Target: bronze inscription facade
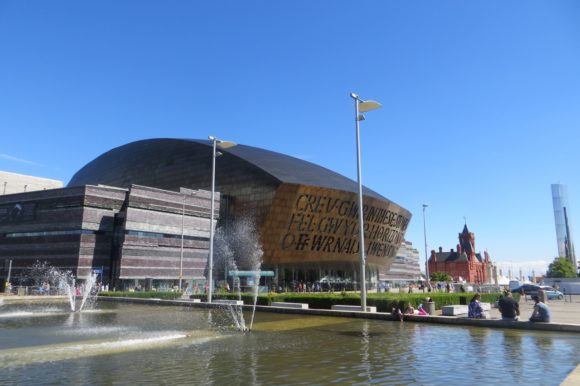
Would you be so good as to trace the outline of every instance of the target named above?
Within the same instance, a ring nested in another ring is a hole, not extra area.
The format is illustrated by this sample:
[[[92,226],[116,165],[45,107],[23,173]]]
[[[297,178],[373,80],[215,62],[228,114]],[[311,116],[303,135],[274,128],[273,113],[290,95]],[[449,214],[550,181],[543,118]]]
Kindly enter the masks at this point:
[[[278,256],[279,262],[293,260],[300,255],[307,254],[305,261],[335,259],[346,261],[355,261],[360,251],[357,195],[353,193],[316,187],[301,186],[293,188],[282,186],[277,193],[279,200],[275,199],[274,205],[284,205],[285,209],[277,212],[279,231],[275,248],[279,251],[273,255]],[[401,243],[410,220],[410,213],[391,202],[370,197],[364,197],[363,213],[366,253],[370,263],[385,264],[382,260],[392,258],[396,253]]]

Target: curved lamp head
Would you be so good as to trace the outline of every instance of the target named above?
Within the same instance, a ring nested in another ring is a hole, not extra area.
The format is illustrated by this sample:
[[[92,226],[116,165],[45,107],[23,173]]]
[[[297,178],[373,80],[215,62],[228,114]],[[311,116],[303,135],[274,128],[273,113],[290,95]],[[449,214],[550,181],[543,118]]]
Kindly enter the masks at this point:
[[[237,145],[235,142],[221,140],[213,136],[209,136],[208,139],[209,141],[214,142],[221,148],[225,149],[233,147]]]
[[[368,101],[363,101],[359,102],[359,112],[363,113],[366,112],[380,108],[383,106],[379,103],[375,101],[370,100]]]
[[[233,147],[237,145],[237,144],[231,141],[219,141],[218,144],[219,147],[225,149]]]

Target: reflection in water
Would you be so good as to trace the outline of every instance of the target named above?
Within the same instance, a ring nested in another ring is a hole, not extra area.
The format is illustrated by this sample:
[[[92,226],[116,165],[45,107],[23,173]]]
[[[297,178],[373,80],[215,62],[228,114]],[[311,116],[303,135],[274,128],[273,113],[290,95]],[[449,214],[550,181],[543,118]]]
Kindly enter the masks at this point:
[[[551,338],[544,336],[539,336],[535,338],[536,342],[535,346],[539,349],[547,350],[551,350],[553,346],[553,341]]]
[[[221,323],[219,312],[196,309],[104,303],[97,312],[79,315],[3,318],[11,323],[0,323],[0,374],[5,384],[59,383],[64,372],[73,383],[110,384],[245,384],[249,385],[306,384],[310,385],[349,384],[444,385],[466,383],[505,384],[522,385],[532,378],[538,384],[558,385],[577,364],[580,351],[580,339],[575,335],[485,329],[357,319],[257,313],[252,333],[240,333]],[[4,306],[0,314],[13,311]]]
[[[369,331],[369,325],[367,320],[363,320],[361,326],[362,328],[360,340],[360,348],[361,368],[366,376],[366,380],[370,382],[372,379],[372,369],[369,352],[370,339],[371,339]]]
[[[486,357],[489,355],[494,355],[494,351],[493,347],[496,343],[491,340],[490,334],[490,330],[485,328],[475,328],[471,329],[468,329],[469,335],[469,339],[465,343],[465,351],[469,353],[473,351],[477,352],[484,357]],[[475,363],[472,365],[477,366]]]
[[[503,340],[502,344],[504,348],[503,352],[504,362],[511,365],[509,376],[513,376],[517,379],[523,379],[524,375],[524,364],[517,361],[519,358],[523,358],[524,354],[527,358],[529,353],[525,352],[522,343],[522,336],[520,331],[516,330],[502,330]]]

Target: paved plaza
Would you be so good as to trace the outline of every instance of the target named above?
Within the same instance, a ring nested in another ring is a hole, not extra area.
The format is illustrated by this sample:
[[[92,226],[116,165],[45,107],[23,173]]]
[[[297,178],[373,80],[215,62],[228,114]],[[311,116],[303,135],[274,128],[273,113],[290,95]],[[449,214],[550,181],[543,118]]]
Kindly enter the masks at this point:
[[[580,295],[568,295],[565,300],[551,300],[546,303],[550,308],[552,317],[552,323],[565,324],[580,324]],[[528,295],[525,300],[520,298],[520,321],[527,321],[533,312],[534,302]],[[500,311],[496,308],[491,308],[491,319],[501,319]]]

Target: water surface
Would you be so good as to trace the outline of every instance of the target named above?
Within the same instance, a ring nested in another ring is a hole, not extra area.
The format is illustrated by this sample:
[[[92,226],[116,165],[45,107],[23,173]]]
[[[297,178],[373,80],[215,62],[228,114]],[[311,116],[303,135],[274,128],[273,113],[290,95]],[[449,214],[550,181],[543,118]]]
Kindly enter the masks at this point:
[[[107,303],[102,302],[96,309],[79,313],[66,312],[65,306],[15,306],[4,304],[0,306],[0,377],[3,385],[51,385],[62,384],[97,385],[154,384],[189,385],[319,385],[338,384],[423,385],[494,384],[529,385],[532,379],[535,384],[558,385],[579,362],[580,339],[578,335],[454,326],[445,326],[343,318],[257,313],[252,333],[240,333],[233,328],[227,312],[189,308]]]

